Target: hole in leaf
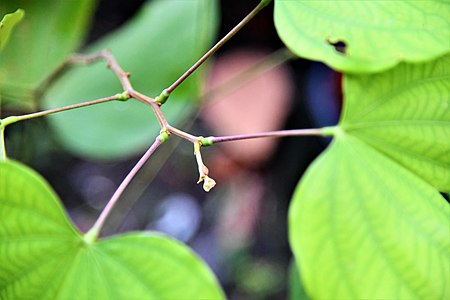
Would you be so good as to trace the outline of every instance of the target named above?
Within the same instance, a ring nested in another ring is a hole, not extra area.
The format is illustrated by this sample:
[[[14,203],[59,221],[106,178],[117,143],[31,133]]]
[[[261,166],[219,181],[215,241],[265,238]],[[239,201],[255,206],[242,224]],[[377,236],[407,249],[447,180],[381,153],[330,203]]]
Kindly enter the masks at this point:
[[[444,198],[446,201],[450,203],[450,193],[441,193],[441,194]]]
[[[346,52],[346,48],[347,46],[345,42],[341,40],[337,40],[333,41],[329,39],[327,39],[327,43],[330,45],[334,47],[335,51],[339,52],[340,53],[345,54]]]

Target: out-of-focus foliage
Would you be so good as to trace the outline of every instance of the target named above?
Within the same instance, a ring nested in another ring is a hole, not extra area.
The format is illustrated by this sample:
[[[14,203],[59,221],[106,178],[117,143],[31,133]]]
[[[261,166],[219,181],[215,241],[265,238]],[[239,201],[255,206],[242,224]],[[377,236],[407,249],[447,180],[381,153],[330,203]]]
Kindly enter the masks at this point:
[[[294,260],[290,263],[289,270],[289,299],[292,300],[309,300],[309,298],[306,293],[302,284],[298,268]]]
[[[11,32],[15,25],[19,22],[20,22],[24,15],[24,11],[22,9],[18,9],[15,13],[6,14],[0,22],[0,50],[3,49],[7,42],[9,38]]]
[[[294,0],[289,1],[275,0],[275,22],[279,36],[292,51],[303,58],[322,61],[339,71],[357,73],[381,71],[391,67],[401,61],[420,62],[440,56],[450,50],[450,15],[449,2],[437,0],[417,1],[334,1],[330,0],[320,1]]]
[[[335,136],[331,146],[314,162],[300,182],[291,205],[289,219],[291,244],[300,268],[306,289],[311,297],[319,299],[341,298],[354,299],[376,298],[385,299],[445,299],[450,297],[450,261],[449,257],[450,237],[450,212],[448,204],[437,190],[448,191],[450,186],[450,99],[447,94],[450,89],[449,54],[437,60],[418,65],[402,64],[386,73],[374,75],[345,77],[344,92],[344,111],[339,125],[331,130]]]
[[[32,170],[16,162],[9,161],[0,163],[0,214],[2,221],[0,225],[0,252],[2,260],[0,267],[0,299],[145,299],[149,298],[160,299],[224,299],[223,293],[214,276],[204,263],[182,244],[162,235],[147,232],[133,233],[97,241],[86,240],[73,226],[68,219],[57,197],[45,181]]]
[[[170,1],[158,0],[147,3],[134,19],[124,26],[91,46],[86,52],[91,53],[106,48],[110,50],[124,69],[132,74],[131,80],[135,89],[150,96],[156,96],[173,82],[208,49],[215,37],[218,20],[218,8],[217,1],[194,0],[190,1]],[[110,103],[51,117],[51,124],[64,145],[73,152],[90,158],[103,159],[114,159],[138,153],[148,146],[161,129],[151,109],[133,100],[126,103]],[[101,62],[93,66],[72,69],[60,79],[46,96],[45,107],[52,108],[86,100],[109,96],[121,91],[118,80]],[[163,109],[168,121],[175,125],[184,120],[195,108],[201,82],[201,74],[196,72],[172,94],[169,101]]]
[[[47,0],[33,1],[11,0],[0,2],[0,16],[22,7],[26,12],[26,16],[15,30],[8,43],[1,53],[0,66],[0,97],[2,97],[3,103],[16,108],[24,108],[32,106],[36,102],[37,94],[36,89],[59,67],[66,57],[78,48],[86,32],[95,4],[95,0],[81,0],[77,1],[71,0]]]

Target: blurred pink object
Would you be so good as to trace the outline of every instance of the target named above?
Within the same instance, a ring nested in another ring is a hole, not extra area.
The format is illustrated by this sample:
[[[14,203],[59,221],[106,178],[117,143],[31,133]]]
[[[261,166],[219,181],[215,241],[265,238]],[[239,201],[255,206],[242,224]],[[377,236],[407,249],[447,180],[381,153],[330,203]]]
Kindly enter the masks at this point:
[[[215,136],[242,134],[278,130],[282,128],[290,108],[290,99],[292,95],[292,80],[286,66],[281,65],[245,82],[229,92],[205,100],[205,105],[201,113],[201,117],[213,132]],[[239,50],[219,57],[213,64],[207,87],[207,91],[213,90],[239,73],[263,59],[270,54],[259,50]],[[227,142],[220,145],[227,156],[238,163],[250,167],[255,167],[265,162],[272,154],[276,145],[277,139],[262,138],[251,140]]]

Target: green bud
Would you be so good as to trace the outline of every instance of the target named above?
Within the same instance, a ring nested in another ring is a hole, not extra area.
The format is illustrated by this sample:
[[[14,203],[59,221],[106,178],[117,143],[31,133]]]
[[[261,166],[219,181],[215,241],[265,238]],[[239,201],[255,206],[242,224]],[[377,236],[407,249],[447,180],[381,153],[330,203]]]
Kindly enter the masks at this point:
[[[210,146],[214,144],[213,139],[215,137],[211,136],[206,138],[203,137],[199,140],[201,144],[201,145],[205,147]]]
[[[116,94],[115,96],[116,100],[123,101],[130,99],[130,98],[129,94],[125,91],[126,92]]]
[[[155,98],[155,102],[159,103],[161,105],[165,103],[169,97],[169,95],[170,95],[166,89],[164,89],[160,95]]]
[[[162,143],[168,140],[170,136],[168,132],[164,131],[161,131],[158,137],[161,143]]]

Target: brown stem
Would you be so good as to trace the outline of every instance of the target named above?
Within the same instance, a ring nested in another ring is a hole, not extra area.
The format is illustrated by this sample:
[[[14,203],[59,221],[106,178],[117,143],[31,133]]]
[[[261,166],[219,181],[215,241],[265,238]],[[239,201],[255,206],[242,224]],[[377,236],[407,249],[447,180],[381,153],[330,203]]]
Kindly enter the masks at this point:
[[[102,98],[81,103],[74,104],[58,108],[46,110],[44,111],[27,114],[18,116],[9,116],[2,120],[3,126],[5,127],[10,124],[20,121],[27,120],[48,115],[60,112],[74,109],[93,105],[108,102],[114,100],[126,100],[120,97],[124,94],[118,94],[111,96]]]
[[[174,134],[178,136],[195,144],[199,139],[199,137],[195,136],[184,131],[178,129],[170,125],[168,125],[166,129],[167,129],[168,132]]]
[[[156,117],[162,130],[165,130],[169,125],[159,105],[155,102],[153,98],[147,96],[136,91],[133,91],[132,96],[132,97],[151,106]]]
[[[315,128],[313,129],[304,129],[288,130],[274,131],[258,133],[237,135],[214,137],[202,138],[201,141],[202,145],[207,146],[217,143],[224,142],[242,140],[252,139],[256,138],[275,137],[279,137],[302,136],[319,136],[324,134],[323,129],[319,128]]]
[[[115,73],[121,84],[125,92],[129,94],[131,98],[134,98],[139,101],[143,103],[151,106],[158,121],[160,126],[164,130],[168,126],[168,122],[157,104],[154,99],[135,90],[133,88],[129,79],[130,73],[123,70],[120,66],[117,61],[111,53],[107,49],[100,52],[90,55],[76,55],[71,57],[71,63],[91,63],[100,59],[104,59],[107,63],[108,67]]]
[[[263,58],[259,61],[238,73],[218,86],[211,89],[207,91],[201,96],[204,100],[206,98],[210,99],[234,90],[248,82],[264,73],[269,71],[296,57],[289,49],[285,48],[281,48]],[[214,100],[208,100],[209,105]]]
[[[200,66],[211,56],[222,46],[231,38],[238,32],[266,6],[270,1],[265,1],[263,0],[240,22],[226,35],[218,42],[205,54],[192,66],[181,76],[169,87],[162,92],[163,98],[167,99],[171,92],[172,92]]]
[[[87,232],[85,236],[85,240],[89,242],[96,240],[103,226],[106,219],[111,212],[113,208],[126,188],[141,168],[159,146],[162,142],[159,135],[151,146],[136,164],[128,174],[119,186],[103,210],[91,229]]]
[[[88,55],[76,54],[69,58],[69,64],[89,64],[102,59],[106,61],[108,66],[115,74],[119,80],[124,90],[128,93],[133,97],[134,89],[133,89],[129,79],[130,73],[123,70],[120,66],[117,61],[114,57],[109,51],[105,49],[100,52]]]

